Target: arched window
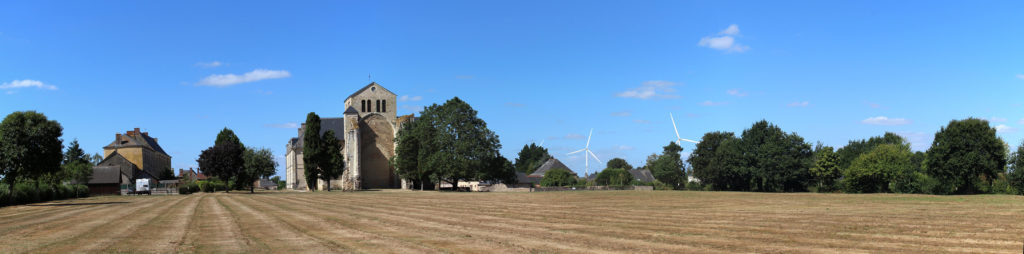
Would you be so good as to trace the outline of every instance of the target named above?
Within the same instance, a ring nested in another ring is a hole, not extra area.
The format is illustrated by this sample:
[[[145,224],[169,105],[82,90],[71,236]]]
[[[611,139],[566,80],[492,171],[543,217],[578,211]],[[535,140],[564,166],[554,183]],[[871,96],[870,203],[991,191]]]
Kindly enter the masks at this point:
[[[381,100],[377,100],[375,101],[376,105],[376,110],[374,111],[378,112],[381,112],[380,101]]]
[[[387,112],[387,104],[386,100],[382,100],[382,112]]]
[[[360,103],[361,101],[361,107],[360,111],[363,112],[365,112],[365,100],[361,100]]]

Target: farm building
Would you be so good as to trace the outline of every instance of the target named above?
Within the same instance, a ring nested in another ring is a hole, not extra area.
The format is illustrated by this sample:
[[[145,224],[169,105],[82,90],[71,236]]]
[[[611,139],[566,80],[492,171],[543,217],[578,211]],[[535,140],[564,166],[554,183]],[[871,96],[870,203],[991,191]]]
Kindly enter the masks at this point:
[[[119,194],[121,190],[133,185],[136,179],[147,178],[156,180],[162,171],[171,169],[171,158],[159,145],[156,138],[149,136],[148,132],[141,132],[138,127],[124,133],[117,133],[113,142],[104,147],[104,159],[94,168],[92,178],[87,184],[91,193],[95,195],[114,194]]]
[[[117,152],[113,152],[97,165],[93,167],[93,173],[90,180],[87,185],[92,195],[104,195],[121,194],[121,190],[134,183],[135,179],[144,178],[156,179],[155,177],[148,173],[139,169],[136,165],[132,163],[126,158]]]

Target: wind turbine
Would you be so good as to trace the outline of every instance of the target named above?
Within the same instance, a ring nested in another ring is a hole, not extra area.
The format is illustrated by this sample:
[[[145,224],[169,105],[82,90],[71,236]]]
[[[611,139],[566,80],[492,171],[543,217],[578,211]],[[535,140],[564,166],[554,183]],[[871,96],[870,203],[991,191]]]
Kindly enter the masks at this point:
[[[670,118],[672,122],[675,133],[677,137],[676,143],[681,146],[681,141],[691,142],[692,143],[699,144],[699,142],[693,140],[681,138],[678,132],[674,118],[671,112],[670,114]]]
[[[596,157],[589,148],[589,145],[592,134],[593,129],[591,129],[589,135],[588,133],[587,143],[585,147],[583,149],[569,153],[566,155],[570,155],[581,152],[584,152],[585,162],[585,177],[589,177],[589,156],[586,155],[588,155],[592,156],[597,162],[601,163],[601,160]]]

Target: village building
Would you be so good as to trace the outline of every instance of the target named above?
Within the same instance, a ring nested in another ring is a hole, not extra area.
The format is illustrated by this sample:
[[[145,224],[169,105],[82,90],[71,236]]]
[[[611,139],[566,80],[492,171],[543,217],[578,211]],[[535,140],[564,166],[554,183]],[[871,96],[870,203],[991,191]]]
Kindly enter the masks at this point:
[[[139,128],[134,129],[123,134],[117,133],[113,142],[104,147],[104,159],[94,167],[91,179],[87,184],[91,193],[98,195],[107,194],[117,194],[134,184],[135,180],[145,178],[156,179],[162,171],[171,169],[171,158],[159,145],[156,138],[150,137],[147,132],[140,132]]]
[[[333,130],[342,144],[342,151],[345,161],[345,171],[339,179],[331,181],[330,186],[346,190],[407,187],[397,174],[389,162],[395,155],[395,137],[402,124],[413,119],[413,115],[397,116],[397,95],[376,83],[372,82],[345,98],[343,106],[345,110],[341,118],[321,118],[321,136],[328,130]],[[302,150],[304,143],[305,124],[298,129],[298,135],[290,139],[286,147],[286,188],[294,190],[307,190]],[[327,182],[318,180],[316,185],[318,189],[326,188]]]
[[[179,173],[177,177],[180,181],[185,183],[192,182],[199,180],[197,172],[194,169],[190,168],[187,171],[183,169],[179,169]]]

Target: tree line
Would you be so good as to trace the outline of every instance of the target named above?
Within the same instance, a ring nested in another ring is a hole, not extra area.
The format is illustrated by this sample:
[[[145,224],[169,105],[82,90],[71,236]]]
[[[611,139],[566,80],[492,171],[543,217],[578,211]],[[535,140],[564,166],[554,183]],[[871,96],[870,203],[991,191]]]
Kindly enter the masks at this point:
[[[216,179],[209,180],[211,185],[227,185],[223,189],[226,193],[233,189],[241,190],[248,189],[252,194],[255,188],[254,183],[260,179],[275,174],[277,163],[274,159],[271,150],[264,148],[246,147],[231,129],[224,128],[217,135],[213,146],[203,150],[197,160],[201,172]],[[204,185],[208,183],[200,183]]]
[[[713,190],[777,192],[816,191],[820,192],[962,194],[991,193],[1024,194],[1024,170],[1017,170],[1024,166],[1024,143],[1014,153],[1010,153],[1008,145],[996,135],[996,130],[984,119],[969,118],[962,120],[954,120],[938,131],[932,144],[926,152],[912,152],[908,141],[901,136],[891,133],[863,140],[852,140],[845,146],[838,149],[820,144],[813,146],[795,133],[785,133],[778,127],[764,120],[755,123],[738,137],[730,132],[710,132],[705,134],[688,159],[694,177],[698,179],[702,189]]]

